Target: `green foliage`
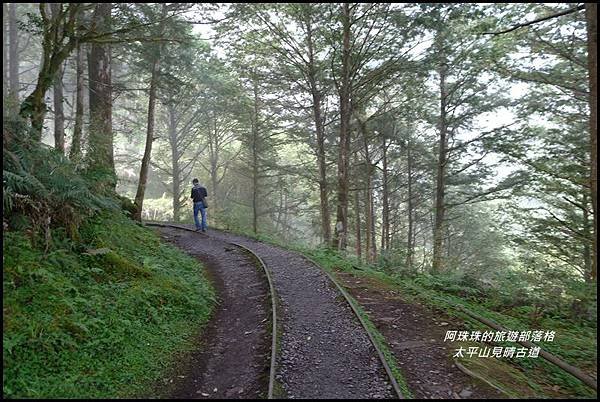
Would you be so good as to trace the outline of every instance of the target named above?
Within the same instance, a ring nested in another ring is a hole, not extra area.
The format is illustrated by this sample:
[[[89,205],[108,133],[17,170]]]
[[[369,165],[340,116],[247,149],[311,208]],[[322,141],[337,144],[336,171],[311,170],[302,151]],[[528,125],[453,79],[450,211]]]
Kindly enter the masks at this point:
[[[250,235],[252,224],[252,214],[251,209],[245,206],[233,204],[228,209],[227,213],[220,216],[219,225],[224,227],[225,229],[230,230],[237,232],[246,232]]]
[[[124,196],[118,195],[117,194],[117,198],[120,202],[120,206],[123,211],[130,217],[132,217],[135,212],[136,209],[135,205],[131,199]]]
[[[157,198],[153,199],[144,199],[143,219],[147,219],[153,221],[173,221],[173,206],[171,198]]]
[[[23,128],[16,127],[10,135],[12,139],[3,150],[3,214],[14,220],[24,220],[18,217],[28,217],[34,233],[43,227],[46,232],[50,227],[71,227],[70,234],[74,234],[74,230],[87,217],[103,209],[118,209],[117,203],[112,199],[99,194],[77,171],[75,165],[68,160],[61,153],[42,144],[29,142]]]
[[[3,350],[4,358],[3,391],[5,397],[68,397],[123,397],[141,395],[165,368],[173,352],[190,347],[189,339],[199,325],[205,322],[215,301],[213,293],[195,260],[160,242],[156,235],[132,222],[119,213],[105,213],[87,220],[81,228],[81,242],[75,242],[66,237],[63,229],[53,229],[53,245],[46,254],[34,246],[22,232],[5,231],[3,235],[3,303],[4,317]]]

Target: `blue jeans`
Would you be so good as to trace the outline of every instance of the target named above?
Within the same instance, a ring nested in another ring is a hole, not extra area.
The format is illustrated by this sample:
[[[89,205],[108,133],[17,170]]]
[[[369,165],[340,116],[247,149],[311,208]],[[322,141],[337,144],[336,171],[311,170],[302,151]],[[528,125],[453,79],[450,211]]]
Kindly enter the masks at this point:
[[[206,211],[204,205],[202,201],[199,201],[194,203],[193,214],[194,212],[194,219],[196,227],[196,229],[206,230],[207,228],[206,215]],[[198,219],[198,211],[200,211],[202,221],[200,225],[200,223]]]

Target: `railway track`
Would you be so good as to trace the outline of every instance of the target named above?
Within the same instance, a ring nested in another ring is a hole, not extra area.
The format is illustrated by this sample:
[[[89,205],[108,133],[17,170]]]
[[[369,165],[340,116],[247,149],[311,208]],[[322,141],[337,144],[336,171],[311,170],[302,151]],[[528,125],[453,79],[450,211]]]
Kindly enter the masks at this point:
[[[253,250],[249,247],[234,241],[226,240],[219,238],[214,238],[237,247],[250,255],[256,260],[263,270],[268,282],[271,302],[272,318],[271,349],[269,379],[267,398],[273,399],[276,379],[278,340],[282,334],[278,332],[278,325],[281,321],[277,314],[278,308],[278,300],[276,290],[273,279],[272,273],[263,259],[256,250]],[[348,305],[367,335],[372,346],[375,350],[380,363],[384,369],[393,390],[391,396],[395,396],[399,399],[404,399],[403,395],[382,352],[379,348],[363,319],[354,305],[351,301],[350,297],[340,284],[326,271],[322,269],[313,261],[303,256],[304,260],[318,267],[321,272],[325,274],[330,282],[333,283],[338,292],[344,299]],[[166,223],[152,222],[145,222],[145,225],[152,226],[177,229],[192,232],[199,236],[206,236],[210,238],[213,237],[208,235],[183,226]]]

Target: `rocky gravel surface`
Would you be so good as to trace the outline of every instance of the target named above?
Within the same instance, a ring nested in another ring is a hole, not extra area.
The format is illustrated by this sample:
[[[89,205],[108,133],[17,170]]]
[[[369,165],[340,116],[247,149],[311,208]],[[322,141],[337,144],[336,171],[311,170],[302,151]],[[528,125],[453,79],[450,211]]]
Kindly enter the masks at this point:
[[[278,355],[276,380],[280,383],[288,398],[337,398],[344,399],[367,398],[394,398],[395,394],[375,350],[367,335],[345,300],[321,270],[295,253],[243,237],[208,229],[209,238],[236,242],[249,248],[261,257],[271,272],[281,308],[282,335],[280,339],[281,351]]]
[[[271,332],[268,327],[270,316],[270,300],[268,294],[268,284],[262,268],[258,267],[252,257],[238,248],[227,243],[186,231],[170,228],[156,228],[163,238],[201,261],[207,269],[210,278],[217,291],[218,304],[209,323],[197,340],[197,349],[190,354],[182,356],[176,369],[161,385],[168,389],[161,392],[172,398],[195,399],[245,399],[266,398],[270,360],[271,342]]]

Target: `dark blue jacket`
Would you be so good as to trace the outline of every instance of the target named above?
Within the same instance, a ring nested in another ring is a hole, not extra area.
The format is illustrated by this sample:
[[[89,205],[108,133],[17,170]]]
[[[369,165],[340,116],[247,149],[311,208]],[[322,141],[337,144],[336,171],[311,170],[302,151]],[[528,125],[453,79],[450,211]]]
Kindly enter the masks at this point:
[[[192,189],[191,193],[191,197],[193,200],[193,202],[197,202],[201,201],[205,203],[204,197],[208,196],[207,195],[207,189],[199,185],[195,185]]]

